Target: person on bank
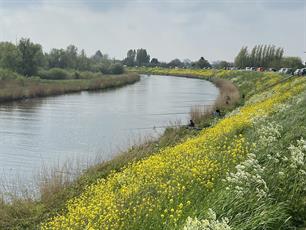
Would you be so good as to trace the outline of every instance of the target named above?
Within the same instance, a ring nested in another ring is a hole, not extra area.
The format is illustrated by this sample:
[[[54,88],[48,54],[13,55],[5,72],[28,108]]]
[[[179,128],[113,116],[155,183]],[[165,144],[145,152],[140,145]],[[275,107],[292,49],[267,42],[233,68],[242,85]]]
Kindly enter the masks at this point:
[[[221,117],[221,111],[218,109],[216,109],[213,113],[214,116]]]
[[[195,122],[194,124],[193,120],[190,120],[190,124],[189,122],[188,127],[194,128],[195,126]]]

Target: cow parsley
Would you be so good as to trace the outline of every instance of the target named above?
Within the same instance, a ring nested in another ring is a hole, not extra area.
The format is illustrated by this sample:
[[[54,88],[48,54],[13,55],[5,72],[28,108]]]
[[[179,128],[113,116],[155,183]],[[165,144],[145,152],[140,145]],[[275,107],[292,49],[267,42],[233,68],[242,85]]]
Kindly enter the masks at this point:
[[[216,213],[211,209],[209,209],[208,212],[208,218],[203,220],[200,220],[195,217],[195,218],[188,217],[185,224],[183,228],[183,230],[231,230],[231,228],[228,223],[230,223],[229,222],[228,218],[222,218],[220,222],[216,217]]]

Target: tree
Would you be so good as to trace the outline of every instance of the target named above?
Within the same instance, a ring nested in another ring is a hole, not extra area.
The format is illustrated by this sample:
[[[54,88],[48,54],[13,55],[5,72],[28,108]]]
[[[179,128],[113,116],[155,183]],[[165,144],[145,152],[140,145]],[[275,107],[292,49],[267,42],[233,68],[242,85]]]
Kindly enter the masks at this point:
[[[0,45],[0,67],[2,68],[6,68],[17,72],[21,62],[21,55],[17,47],[13,44],[9,42],[1,42]]]
[[[66,60],[64,56],[65,56],[65,50],[61,49],[52,49],[48,55],[47,56],[49,68],[65,68],[67,67],[67,63],[65,63],[65,59]]]
[[[101,51],[100,50],[96,51],[96,53],[92,56],[92,60],[96,63],[98,63],[102,61],[103,57],[103,55]]]
[[[66,67],[69,68],[73,69],[77,68],[78,51],[77,47],[73,45],[69,45],[66,49],[64,57],[66,63]]]
[[[123,63],[128,66],[133,66],[135,65],[136,57],[136,51],[131,49],[127,52],[127,56],[123,61]]]
[[[156,66],[160,63],[159,62],[157,58],[152,58],[150,63],[154,66]]]
[[[111,64],[109,68],[109,72],[112,74],[122,74],[124,72],[124,68],[123,68],[122,64],[116,63],[115,64]]]
[[[213,67],[217,69],[223,69],[233,66],[233,63],[232,63],[225,61],[218,61],[214,63],[213,62]]]
[[[19,42],[18,47],[18,49],[21,55],[20,69],[20,73],[26,76],[31,76],[37,73],[38,67],[43,65],[44,63],[44,56],[43,54],[41,45],[32,43],[29,39],[22,38]]]
[[[179,68],[183,67],[183,63],[179,60],[181,59],[177,59],[177,58],[173,60],[168,63],[168,66],[171,67],[181,67]]]
[[[184,67],[189,68],[192,66],[192,61],[189,59],[184,59],[183,61]]]
[[[210,63],[203,57],[201,57],[197,62],[193,63],[193,66],[197,68],[201,68],[201,69],[205,67],[211,67]]]
[[[142,66],[148,64],[150,60],[150,55],[148,55],[146,49],[141,49],[143,48],[139,49],[138,49],[136,53],[136,63],[138,66]]]
[[[297,69],[299,68],[303,68],[303,64],[302,61],[300,57],[283,57],[281,61],[281,67]]]
[[[237,56],[236,57],[234,62],[236,67],[240,68],[244,68],[249,65],[248,56],[248,51],[247,47],[242,47]],[[253,52],[254,52],[254,60],[255,58],[256,48]]]
[[[91,66],[90,60],[86,55],[84,49],[82,49],[80,54],[77,59],[77,68],[75,69],[82,70],[90,70],[90,66]]]
[[[63,49],[52,49],[48,55],[47,54],[49,68],[65,68],[69,69],[86,70],[91,70],[94,62],[99,60],[100,63],[103,59],[103,56],[101,52],[97,51],[94,57],[96,58],[91,58],[91,59],[87,57],[84,50],[81,50],[80,54],[78,54],[78,50],[76,46],[72,45],[69,45],[65,50]]]

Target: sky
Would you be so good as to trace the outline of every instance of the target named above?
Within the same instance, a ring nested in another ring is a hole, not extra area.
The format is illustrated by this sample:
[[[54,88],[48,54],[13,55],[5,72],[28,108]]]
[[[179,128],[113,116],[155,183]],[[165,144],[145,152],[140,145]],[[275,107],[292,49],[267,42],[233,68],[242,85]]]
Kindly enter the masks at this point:
[[[9,41],[14,42],[23,37],[30,38],[33,42],[41,44],[46,52],[53,48],[64,48],[71,44],[75,45],[80,49],[84,49],[89,56],[93,55],[97,49],[113,58],[123,59],[129,49],[146,48],[151,57],[156,57],[161,61],[169,61],[175,58],[197,60],[202,56],[210,61],[224,60],[233,61],[242,46],[252,47],[257,44],[272,44],[284,48],[286,56],[299,56],[306,62],[306,19],[306,0],[125,0],[4,0],[0,0],[0,41]]]

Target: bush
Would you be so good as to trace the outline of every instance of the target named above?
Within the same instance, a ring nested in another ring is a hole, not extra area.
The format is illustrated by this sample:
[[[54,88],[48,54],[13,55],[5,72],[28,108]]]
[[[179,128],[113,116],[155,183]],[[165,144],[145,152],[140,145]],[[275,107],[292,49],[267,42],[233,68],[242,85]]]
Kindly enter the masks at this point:
[[[22,76],[17,73],[7,69],[4,69],[0,68],[0,80],[16,79],[19,77],[19,78],[22,77]]]
[[[105,63],[100,65],[99,66],[98,68],[101,73],[106,74],[122,74],[124,71],[124,69],[122,65],[117,63],[115,64],[110,64],[112,65],[106,64]]]
[[[110,73],[109,69],[109,65],[105,64],[101,64],[100,66],[99,64],[99,71],[104,74],[109,74]]]
[[[122,65],[120,64],[112,64],[109,68],[109,72],[112,74],[122,74],[124,71],[124,69]]]
[[[89,71],[82,71],[84,72],[79,72],[79,79],[92,79],[100,77],[102,74],[98,72],[98,73],[93,72]]]
[[[70,76],[69,72],[63,69],[59,68],[52,68],[48,70],[42,70],[38,72],[39,77],[43,79],[54,80],[61,80],[70,78]]]

